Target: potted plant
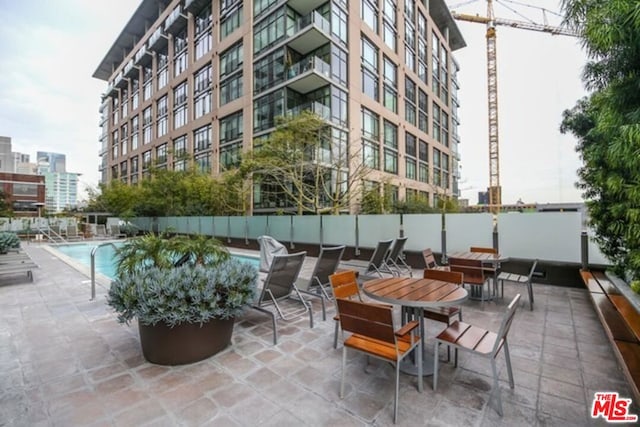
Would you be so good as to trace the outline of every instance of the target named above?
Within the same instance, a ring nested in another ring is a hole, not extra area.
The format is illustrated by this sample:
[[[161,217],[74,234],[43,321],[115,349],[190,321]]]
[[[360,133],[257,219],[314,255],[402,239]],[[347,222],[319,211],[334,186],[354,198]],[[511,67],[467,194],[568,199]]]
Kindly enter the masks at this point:
[[[125,241],[116,254],[116,278],[110,285],[107,302],[117,313],[119,322],[128,324],[133,318],[137,319],[143,355],[150,362],[159,364],[172,365],[191,363],[207,358],[225,348],[230,342],[235,318],[254,297],[258,273],[255,267],[230,257],[225,247],[217,240],[203,236],[194,237],[178,236],[171,238],[149,234]]]

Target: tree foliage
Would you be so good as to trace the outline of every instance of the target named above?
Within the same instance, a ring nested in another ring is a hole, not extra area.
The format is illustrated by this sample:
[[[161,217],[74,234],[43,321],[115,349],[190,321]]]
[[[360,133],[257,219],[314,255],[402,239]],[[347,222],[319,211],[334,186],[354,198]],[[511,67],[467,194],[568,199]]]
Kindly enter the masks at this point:
[[[640,59],[640,2],[633,0],[565,0],[563,4],[567,23],[582,35],[582,42],[590,59],[584,70],[583,79],[587,87],[594,91],[589,97],[578,101],[573,108],[564,112],[561,131],[570,132],[578,138],[577,149],[584,163],[578,172],[579,180],[578,187],[583,189],[596,239],[602,251],[616,266],[619,272],[628,271],[636,278],[640,277]]]

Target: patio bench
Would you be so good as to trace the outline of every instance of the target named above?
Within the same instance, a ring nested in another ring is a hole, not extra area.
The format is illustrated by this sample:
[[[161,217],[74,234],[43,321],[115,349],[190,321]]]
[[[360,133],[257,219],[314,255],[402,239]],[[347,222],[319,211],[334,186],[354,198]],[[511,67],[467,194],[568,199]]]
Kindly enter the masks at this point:
[[[634,401],[640,402],[640,315],[636,309],[608,278],[602,271],[594,271],[580,270],[582,279],[590,294],[595,309],[609,339],[613,346],[614,352],[623,369],[625,375],[634,395]]]

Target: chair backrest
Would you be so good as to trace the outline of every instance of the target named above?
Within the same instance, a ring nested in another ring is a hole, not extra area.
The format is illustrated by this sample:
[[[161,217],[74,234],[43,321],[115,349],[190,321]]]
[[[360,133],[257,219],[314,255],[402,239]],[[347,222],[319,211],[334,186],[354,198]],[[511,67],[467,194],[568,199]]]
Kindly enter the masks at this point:
[[[429,269],[437,267],[437,263],[434,255],[431,249],[432,248],[428,248],[424,250],[423,249],[422,253],[425,264],[425,268]]]
[[[487,247],[470,247],[470,252],[483,253],[497,254],[498,252],[495,248]]]
[[[387,253],[394,239],[390,239],[388,240],[383,240],[379,241],[377,246],[370,260],[368,265],[367,272],[371,271],[375,271],[385,264],[384,263],[387,257]]]
[[[261,295],[258,302],[262,303],[267,292],[270,292],[273,299],[287,298],[293,289],[294,284],[297,279],[307,253],[305,252],[299,252],[299,253],[283,255],[274,255],[269,272],[265,280]]]
[[[77,226],[75,225],[68,225],[67,228],[66,232],[67,236],[71,236],[73,237],[77,236],[78,232]]]
[[[401,254],[408,238],[409,237],[403,237],[401,238],[396,238],[391,249],[387,258],[391,261],[396,261]]]
[[[425,269],[423,274],[423,278],[427,279],[431,279],[454,283],[459,285],[463,285],[464,279],[463,273],[455,271],[449,271],[430,269]]]
[[[336,300],[341,299],[345,299],[357,296],[360,301],[361,299],[355,271],[351,270],[346,270],[330,275],[329,278],[332,288],[334,297]]]
[[[120,226],[116,224],[112,224],[111,226],[110,224],[110,233],[112,236],[116,236],[120,234]]]
[[[96,224],[96,235],[99,236],[106,236],[106,226],[102,224],[98,224],[97,226]]]
[[[532,265],[528,275],[528,282],[531,282],[532,278],[533,275],[537,266],[538,260],[537,258]]]
[[[340,262],[345,249],[345,245],[332,247],[322,247],[311,277],[311,285],[315,279],[318,284],[323,286],[329,284],[329,276],[334,274]]]
[[[340,320],[342,330],[390,343],[395,345],[395,336],[393,322],[392,307],[368,304],[357,301],[345,299],[336,299]]]
[[[464,277],[464,283],[477,284],[483,284],[485,280],[483,265],[481,260],[450,257],[448,259],[450,272],[456,272],[463,273]]]
[[[506,311],[501,324],[499,331],[497,332],[497,336],[492,353],[495,355],[500,348],[509,331],[514,318],[515,314],[521,295],[517,294],[512,300],[509,304]]]

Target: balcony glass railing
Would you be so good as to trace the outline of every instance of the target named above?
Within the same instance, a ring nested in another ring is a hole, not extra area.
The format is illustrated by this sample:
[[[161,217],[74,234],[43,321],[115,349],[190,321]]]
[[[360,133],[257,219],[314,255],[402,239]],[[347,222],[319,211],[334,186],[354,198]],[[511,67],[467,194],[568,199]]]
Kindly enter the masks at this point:
[[[147,52],[146,46],[142,46],[138,52],[136,54],[134,60],[137,63],[142,59]]]
[[[313,12],[299,19],[295,22],[293,30],[293,34],[296,34],[310,26],[314,26],[318,28],[322,31],[328,34],[331,34],[331,27],[330,22],[317,12]]]
[[[318,57],[316,56],[306,58],[298,63],[292,65],[289,70],[288,75],[289,79],[294,78],[306,72],[310,71],[314,71],[324,75],[330,77],[331,70],[330,65]]]
[[[300,114],[305,110],[313,112],[324,120],[330,120],[331,115],[331,111],[330,107],[324,105],[319,102],[315,101],[301,104],[297,106],[293,107],[287,111],[287,115],[295,117]]]
[[[150,47],[155,45],[163,36],[162,28],[158,27],[150,37],[148,42]]]
[[[164,26],[165,30],[168,30],[175,21],[180,17],[181,13],[181,7],[182,6],[178,5],[167,18]]]

